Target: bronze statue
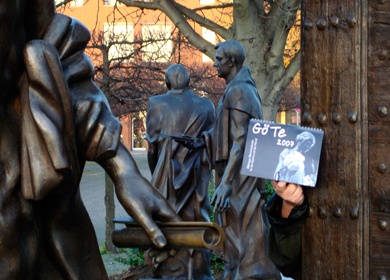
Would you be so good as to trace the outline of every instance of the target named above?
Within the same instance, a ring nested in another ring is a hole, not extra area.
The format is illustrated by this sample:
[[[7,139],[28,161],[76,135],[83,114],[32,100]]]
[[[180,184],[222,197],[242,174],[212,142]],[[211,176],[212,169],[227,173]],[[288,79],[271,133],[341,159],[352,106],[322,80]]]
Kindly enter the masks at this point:
[[[173,135],[185,135],[200,138],[203,132],[211,128],[214,122],[214,105],[208,100],[195,95],[191,90],[187,88],[190,78],[186,69],[180,65],[173,65],[166,69],[165,80],[169,90],[167,94],[150,98],[147,113],[147,133],[146,138],[149,144],[148,155],[148,161],[152,176],[152,183],[167,199],[172,207],[184,221],[195,221],[210,222],[210,204],[208,192],[208,186],[210,177],[209,164],[204,150],[189,149],[166,137]],[[210,268],[210,251],[197,249],[193,250],[181,249],[171,258],[160,264],[155,264],[155,278],[213,279]]]
[[[270,259],[267,253],[267,234],[268,228],[265,215],[266,196],[262,179],[246,176],[240,174],[249,121],[252,118],[262,119],[261,101],[248,66],[243,67],[245,52],[241,44],[235,41],[227,41],[216,44],[217,53],[214,65],[218,72],[218,76],[226,80],[227,86],[217,108],[216,121],[213,130],[203,134],[209,155],[215,166],[217,187],[212,200],[215,205],[214,210],[225,228],[226,237],[224,251],[225,267],[223,279],[244,279],[248,278],[265,279],[280,279],[280,274]]]
[[[111,113],[106,98],[92,80],[94,68],[84,51],[91,34],[81,23],[64,15],[56,14],[53,0],[27,0],[16,1],[0,0],[1,21],[0,26],[2,39],[0,43],[0,152],[0,279],[108,279],[101,259],[93,227],[80,196],[79,183],[86,160],[94,160],[104,167],[115,183],[117,195],[127,212],[143,226],[149,236],[158,247],[165,246],[166,239],[151,218],[153,217],[168,221],[179,221],[178,217],[162,196],[140,174],[129,152],[120,141],[120,124]]]

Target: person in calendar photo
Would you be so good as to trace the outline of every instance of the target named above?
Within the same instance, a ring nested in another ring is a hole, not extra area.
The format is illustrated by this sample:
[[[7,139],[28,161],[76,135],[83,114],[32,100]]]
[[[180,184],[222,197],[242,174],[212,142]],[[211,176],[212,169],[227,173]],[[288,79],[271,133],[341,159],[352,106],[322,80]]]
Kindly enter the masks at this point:
[[[279,160],[278,164],[275,170],[274,177],[275,181],[281,181],[297,183],[304,185],[310,185],[316,177],[316,171],[313,160],[309,161],[306,160],[305,156],[315,144],[316,142],[315,138],[313,134],[306,131],[297,135],[295,140],[296,144],[294,148],[286,148],[280,153]]]

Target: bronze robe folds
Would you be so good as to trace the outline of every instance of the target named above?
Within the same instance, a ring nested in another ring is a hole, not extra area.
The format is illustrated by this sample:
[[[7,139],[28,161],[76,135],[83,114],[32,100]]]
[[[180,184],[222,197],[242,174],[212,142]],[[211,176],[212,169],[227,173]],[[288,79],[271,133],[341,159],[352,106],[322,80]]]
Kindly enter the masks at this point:
[[[184,134],[200,138],[203,132],[211,128],[214,122],[214,107],[211,102],[194,94],[190,89],[183,90],[170,90],[167,94],[150,98],[147,113],[147,134],[145,138],[156,148],[157,159],[149,162],[152,173],[152,183],[167,199],[172,207],[184,221],[210,221],[210,204],[208,190],[210,176],[209,163],[203,149],[199,150],[189,150],[175,141],[163,137],[159,134],[179,135]],[[210,250],[179,250],[175,256],[156,266],[155,277],[186,279],[188,275],[192,274],[193,279],[213,279],[209,266],[210,258]],[[189,268],[190,257],[192,262]]]
[[[0,139],[1,151],[5,152],[0,158],[0,279],[8,280],[51,279],[108,279],[101,257],[92,224],[80,196],[79,185],[83,168],[86,160],[98,160],[115,155],[119,143],[121,127],[119,123],[111,113],[105,96],[92,81],[94,67],[83,51],[90,37],[89,31],[79,22],[59,14],[54,15],[54,11],[41,40],[33,40],[26,42],[23,53],[23,69],[19,83],[10,96],[1,98]]]
[[[220,184],[226,168],[230,163],[235,165],[230,202],[230,209],[223,213],[219,219],[217,218],[225,229],[226,237],[223,255],[225,262],[224,279],[244,279],[248,278],[263,279],[280,279],[279,273],[267,254],[267,221],[263,210],[266,200],[261,198],[259,191],[265,187],[262,179],[241,175],[241,168],[249,122],[251,118],[262,119],[261,103],[254,80],[251,76],[249,67],[243,67],[227,86],[218,106],[214,130],[205,134],[209,154],[213,159],[216,172],[216,187]],[[240,112],[239,114],[233,114],[234,110]]]

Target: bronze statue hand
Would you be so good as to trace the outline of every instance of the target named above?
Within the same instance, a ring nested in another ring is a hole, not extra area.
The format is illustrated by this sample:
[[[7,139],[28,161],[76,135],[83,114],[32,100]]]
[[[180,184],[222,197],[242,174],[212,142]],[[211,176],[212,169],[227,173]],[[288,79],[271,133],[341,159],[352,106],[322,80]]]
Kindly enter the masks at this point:
[[[131,217],[135,219],[144,229],[149,238],[157,247],[161,248],[166,245],[166,239],[162,232],[156,224],[155,221],[177,222],[182,221],[171,207],[168,202],[141,174],[132,157],[129,152],[125,147],[121,141],[115,157],[97,162],[107,171],[114,183],[117,196],[120,202]]]
[[[145,180],[142,184],[136,186],[141,189],[135,192],[135,197],[137,201],[130,201],[131,206],[129,208],[125,207],[126,211],[143,227],[150,240],[158,247],[161,248],[166,245],[166,239],[160,229],[154,221],[178,222],[182,221],[170,206],[164,197],[156,190],[151,186],[149,182]],[[126,202],[122,204],[125,206]]]
[[[149,258],[153,259],[153,263],[159,263],[163,262],[169,258],[175,256],[177,249],[159,249],[161,250],[155,249],[153,249],[149,251],[148,256]]]
[[[187,141],[182,142],[176,141],[179,143],[183,146],[189,149],[196,149],[205,148],[206,146],[205,141],[202,137],[202,139],[198,139],[193,142]]]
[[[230,185],[224,184],[220,184],[218,188],[216,190],[212,198],[211,204],[214,205],[214,213],[226,211],[230,206],[230,196],[232,192],[232,186]]]

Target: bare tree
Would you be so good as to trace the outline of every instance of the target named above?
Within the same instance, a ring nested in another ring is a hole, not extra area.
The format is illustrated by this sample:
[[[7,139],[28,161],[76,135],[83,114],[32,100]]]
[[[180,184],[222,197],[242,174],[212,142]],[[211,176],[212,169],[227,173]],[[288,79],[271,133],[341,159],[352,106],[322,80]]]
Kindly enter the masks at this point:
[[[223,91],[223,84],[221,80],[217,78],[211,63],[205,64],[199,64],[190,57],[195,50],[192,45],[178,43],[182,38],[180,40],[175,28],[168,36],[161,34],[151,34],[147,39],[143,39],[139,34],[135,34],[134,39],[128,41],[123,35],[109,36],[109,32],[95,31],[88,48],[88,54],[95,63],[95,81],[107,96],[114,115],[118,117],[130,113],[146,111],[149,97],[166,93],[167,89],[165,85],[165,70],[171,65],[177,63],[181,63],[188,69],[191,79],[190,87],[199,95],[206,97],[216,104]],[[169,40],[173,45],[169,54],[157,51],[149,52],[148,47],[154,44],[164,44]]]
[[[250,66],[262,100],[265,119],[275,119],[279,102],[284,91],[300,68],[300,54],[299,50],[289,64],[285,67],[283,58],[287,39],[290,30],[296,20],[296,16],[300,6],[300,0],[239,0],[218,2],[214,5],[191,9],[189,4],[181,4],[173,0],[135,1],[137,0],[117,0],[129,7],[135,7],[160,11],[168,17],[193,46],[211,58],[215,57],[214,45],[206,40],[196,32],[196,25],[204,27],[216,33],[221,40],[237,40],[243,45],[247,53],[246,64]],[[230,24],[224,20],[228,12],[232,13],[233,20]]]

